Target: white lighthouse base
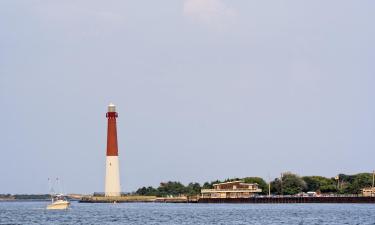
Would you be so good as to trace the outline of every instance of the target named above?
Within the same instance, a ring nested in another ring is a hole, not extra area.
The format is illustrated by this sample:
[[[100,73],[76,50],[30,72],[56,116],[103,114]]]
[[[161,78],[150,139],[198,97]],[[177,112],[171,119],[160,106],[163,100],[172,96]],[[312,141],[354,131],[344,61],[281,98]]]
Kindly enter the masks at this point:
[[[105,196],[121,196],[120,184],[119,169],[119,163],[118,156],[107,156],[106,159],[106,168],[105,187]]]

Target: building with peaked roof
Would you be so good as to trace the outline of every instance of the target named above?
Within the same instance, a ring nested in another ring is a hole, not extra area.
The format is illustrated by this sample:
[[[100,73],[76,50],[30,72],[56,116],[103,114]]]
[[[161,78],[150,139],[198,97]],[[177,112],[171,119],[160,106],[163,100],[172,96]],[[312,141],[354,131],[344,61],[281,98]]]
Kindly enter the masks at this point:
[[[232,182],[227,182],[215,184],[213,185],[213,189],[202,189],[201,192],[201,198],[249,198],[262,191],[263,190],[259,189],[258,184],[254,183],[243,183],[243,181],[230,181]]]

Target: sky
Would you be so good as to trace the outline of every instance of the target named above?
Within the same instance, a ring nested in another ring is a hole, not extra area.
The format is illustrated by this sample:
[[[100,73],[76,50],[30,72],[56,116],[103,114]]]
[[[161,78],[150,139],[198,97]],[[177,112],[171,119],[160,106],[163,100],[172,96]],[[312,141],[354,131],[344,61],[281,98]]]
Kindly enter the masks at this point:
[[[121,187],[124,192],[134,191],[140,186],[158,186],[162,181],[201,182],[236,177],[259,176],[269,181],[287,170],[302,175],[320,175],[332,177],[340,173],[350,174],[374,171],[375,141],[375,40],[375,1],[319,0],[285,0],[281,1],[227,0],[93,1],[0,0],[0,193],[49,193],[48,179],[58,177],[61,181],[61,189],[67,193],[91,193],[104,191],[107,105],[111,102],[117,105]]]

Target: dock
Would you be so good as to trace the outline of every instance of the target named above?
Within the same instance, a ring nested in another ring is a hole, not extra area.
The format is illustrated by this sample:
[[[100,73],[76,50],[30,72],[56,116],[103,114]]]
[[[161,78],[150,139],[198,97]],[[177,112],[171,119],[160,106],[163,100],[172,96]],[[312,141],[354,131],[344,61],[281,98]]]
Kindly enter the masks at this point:
[[[200,198],[197,203],[238,203],[261,204],[285,204],[306,203],[375,203],[375,197],[348,196],[321,197],[295,197],[297,196],[286,197],[262,197],[240,198]]]
[[[325,203],[364,203],[375,204],[375,197],[349,196],[337,196],[311,197],[285,196],[260,197],[240,198],[210,198],[188,197],[168,197],[144,196],[126,196],[116,197],[94,196],[84,196],[78,201],[81,203],[132,203],[136,202],[151,203],[214,203],[218,204],[222,203],[226,203],[259,204],[282,204]]]

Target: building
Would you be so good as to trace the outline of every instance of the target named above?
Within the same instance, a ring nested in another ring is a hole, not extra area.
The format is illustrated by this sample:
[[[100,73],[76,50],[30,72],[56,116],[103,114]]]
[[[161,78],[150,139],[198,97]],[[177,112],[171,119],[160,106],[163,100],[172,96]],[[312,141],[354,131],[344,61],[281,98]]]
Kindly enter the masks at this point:
[[[202,189],[201,192],[201,198],[248,198],[253,196],[256,194],[261,192],[262,190],[258,188],[258,184],[254,183],[243,183],[243,181],[234,181],[230,182],[227,182],[215,184],[213,185],[213,189]]]
[[[375,187],[370,187],[368,188],[363,188],[362,191],[362,195],[365,197],[375,197]]]
[[[116,118],[118,117],[116,110],[116,106],[111,103],[108,107],[108,111],[106,114],[107,120],[108,118],[107,140],[106,163],[105,189],[105,196],[110,196],[112,197],[117,196],[121,196],[120,183],[119,166],[118,153],[117,130]]]

